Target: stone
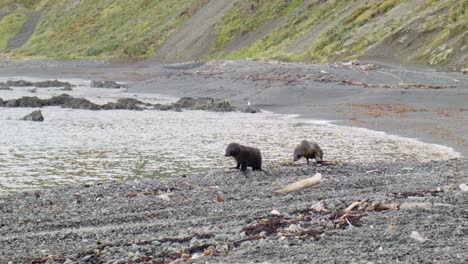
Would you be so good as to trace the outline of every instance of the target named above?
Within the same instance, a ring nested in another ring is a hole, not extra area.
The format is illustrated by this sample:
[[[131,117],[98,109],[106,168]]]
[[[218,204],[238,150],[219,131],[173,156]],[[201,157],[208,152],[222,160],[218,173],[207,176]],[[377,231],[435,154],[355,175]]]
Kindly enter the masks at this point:
[[[91,83],[91,87],[94,88],[120,88],[125,87],[125,86],[114,81],[97,81],[93,80]]]
[[[43,105],[43,100],[42,100],[37,97],[36,96],[32,97],[25,96],[25,97],[20,98],[18,104],[19,107],[42,107]]]
[[[14,80],[10,80],[6,82],[7,87],[8,86],[15,87],[24,87],[33,86],[35,85],[31,82],[29,82],[24,80],[20,80],[12,81]]]
[[[37,121],[41,122],[44,121],[44,118],[41,111],[40,110],[36,110],[31,113],[23,117],[22,120],[29,121]]]
[[[70,88],[73,86],[68,82],[63,82],[56,80],[45,80],[47,81],[37,82],[32,84],[36,87],[66,87]]]
[[[252,106],[248,106],[248,107],[242,110],[242,112],[247,113],[259,113],[261,110],[258,108]]]

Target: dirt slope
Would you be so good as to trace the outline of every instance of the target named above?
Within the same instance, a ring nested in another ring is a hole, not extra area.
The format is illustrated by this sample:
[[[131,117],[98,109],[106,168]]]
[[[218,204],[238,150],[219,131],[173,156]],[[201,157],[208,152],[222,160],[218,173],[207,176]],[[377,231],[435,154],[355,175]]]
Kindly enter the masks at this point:
[[[152,60],[159,61],[166,61],[189,60],[204,56],[209,54],[209,48],[215,39],[212,33],[214,24],[223,16],[226,11],[230,9],[237,0],[211,0],[207,5],[196,13],[182,25],[176,29],[157,51],[157,56]]]
[[[28,13],[28,18],[24,24],[23,25],[20,31],[15,37],[10,40],[7,46],[6,50],[11,50],[19,48],[26,43],[33,34],[35,30],[36,26],[40,19],[42,11],[35,11],[37,12],[32,12]]]

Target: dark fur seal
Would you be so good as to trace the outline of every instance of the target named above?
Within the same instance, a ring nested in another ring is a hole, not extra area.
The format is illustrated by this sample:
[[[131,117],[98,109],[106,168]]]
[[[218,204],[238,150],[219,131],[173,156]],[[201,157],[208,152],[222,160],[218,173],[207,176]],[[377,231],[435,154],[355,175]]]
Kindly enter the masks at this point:
[[[293,157],[293,161],[297,161],[302,157],[306,158],[307,162],[308,165],[309,163],[309,159],[315,159],[317,163],[322,163],[323,161],[323,153],[321,149],[316,142],[312,141],[310,144],[307,140],[303,140],[294,150]]]
[[[242,171],[246,171],[247,167],[252,167],[253,171],[260,170],[261,172],[262,160],[261,153],[259,149],[251,147],[241,145],[237,143],[231,143],[226,147],[225,157],[233,157],[237,162],[236,169],[240,169]]]

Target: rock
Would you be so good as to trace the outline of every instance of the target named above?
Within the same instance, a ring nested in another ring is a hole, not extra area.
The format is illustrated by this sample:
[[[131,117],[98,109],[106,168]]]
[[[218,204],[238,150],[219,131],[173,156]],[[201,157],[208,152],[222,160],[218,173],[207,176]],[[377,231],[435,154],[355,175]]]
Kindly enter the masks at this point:
[[[38,90],[34,88],[32,89],[28,89],[27,91],[31,93],[36,93],[37,91]]]
[[[35,110],[37,111],[34,111],[30,114],[27,115],[22,118],[22,120],[31,121],[40,121],[40,122],[44,121],[44,118],[40,110]]]
[[[14,89],[9,88],[11,87],[5,86],[0,86],[0,90],[6,91],[10,91]]]
[[[234,111],[234,108],[230,105],[228,101],[224,100],[225,101],[217,101],[213,98],[207,97],[191,98],[193,97],[181,97],[177,102],[172,105],[172,108],[179,109],[199,110],[203,110],[221,112],[225,112]]]
[[[64,91],[72,91],[74,90],[70,87],[64,87],[64,88],[60,90]]]
[[[47,99],[45,100],[44,105],[51,106],[59,106],[63,105],[68,102],[72,100],[74,98],[67,94],[62,94],[62,95],[51,97],[53,98]]]
[[[100,110],[100,106],[89,101],[89,100],[82,98],[72,98],[72,99],[65,102],[62,106],[62,107],[67,108],[76,109],[95,110]]]
[[[219,241],[227,241],[229,239],[227,235],[225,234],[217,234],[214,238],[214,240]]]
[[[31,82],[29,82],[24,80],[20,80],[14,81],[10,80],[6,82],[7,87],[8,86],[15,87],[24,87],[33,86],[35,85]]]
[[[155,109],[157,109],[163,111],[167,111],[173,109],[172,105],[165,105],[157,104],[156,106],[155,104]]]
[[[375,70],[378,68],[377,65],[373,64],[366,64],[359,67],[359,68],[366,71]]]
[[[256,113],[260,112],[260,109],[252,106],[249,106],[243,110],[242,111],[242,112],[247,113]]]
[[[45,80],[47,81],[37,82],[32,84],[36,87],[66,87],[70,88],[73,86],[68,82],[63,82],[56,80]]]
[[[461,72],[464,74],[467,74],[468,72],[468,68],[464,68],[462,70],[461,68]]]
[[[268,214],[275,216],[281,216],[281,213],[277,210],[273,210]]]
[[[94,88],[120,88],[125,87],[125,86],[118,83],[114,81],[97,81],[93,80],[91,83],[91,87]]]
[[[25,97],[20,98],[18,104],[19,107],[42,107],[44,103],[43,104],[43,100],[42,100],[37,97],[36,96],[32,97],[25,96]]]
[[[466,184],[460,184],[459,187],[463,192],[468,192],[468,185]]]
[[[426,243],[424,242],[428,241],[430,240],[420,235],[419,232],[415,231],[412,231],[410,236],[409,237],[415,240],[420,243]]]
[[[102,109],[108,110],[115,109],[138,110],[142,110],[142,107],[138,106],[140,105],[144,105],[144,103],[136,99],[132,98],[119,98],[116,103],[108,103],[102,106]]]
[[[18,107],[19,103],[19,100],[17,99],[10,99],[12,100],[8,100],[4,102],[5,107]]]

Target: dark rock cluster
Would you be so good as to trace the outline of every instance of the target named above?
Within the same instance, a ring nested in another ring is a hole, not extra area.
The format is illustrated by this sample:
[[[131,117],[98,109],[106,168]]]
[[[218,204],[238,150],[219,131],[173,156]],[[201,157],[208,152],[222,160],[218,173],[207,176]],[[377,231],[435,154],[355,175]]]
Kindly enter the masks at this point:
[[[145,103],[133,98],[120,98],[115,102],[111,102],[101,105],[96,104],[84,98],[75,98],[67,94],[64,94],[52,97],[48,99],[41,99],[35,96],[26,96],[16,99],[4,100],[0,98],[0,107],[31,107],[60,106],[64,108],[94,110],[114,110],[118,109],[129,110],[138,110],[149,109],[165,111],[171,110],[174,111],[181,111],[182,109],[191,110],[199,110],[219,112],[227,112],[236,111],[235,107],[231,106],[229,102],[225,100],[217,100],[213,98],[203,97],[199,98],[183,97],[176,102],[168,105]],[[248,112],[252,113],[259,112],[252,108],[253,110]]]
[[[93,80],[91,83],[91,87],[94,88],[124,88],[125,86],[114,81],[97,81]]]
[[[71,86],[73,85],[68,82],[63,82],[56,80],[49,80],[38,82],[31,82],[23,80],[10,80],[5,83],[0,83],[0,87],[30,87],[32,86],[41,88],[50,87],[73,87]]]

